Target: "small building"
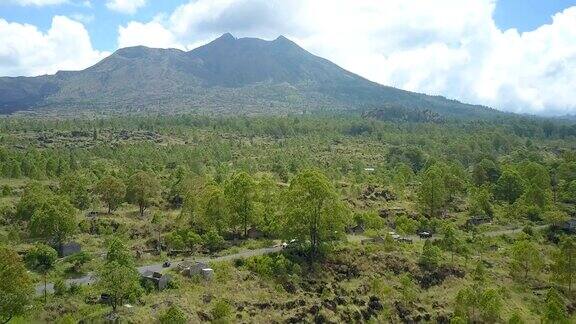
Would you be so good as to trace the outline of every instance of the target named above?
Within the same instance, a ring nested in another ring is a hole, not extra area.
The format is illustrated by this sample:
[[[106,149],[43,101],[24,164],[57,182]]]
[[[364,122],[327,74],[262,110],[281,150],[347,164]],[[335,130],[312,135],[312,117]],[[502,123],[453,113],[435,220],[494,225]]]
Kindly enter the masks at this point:
[[[251,239],[255,239],[262,238],[264,235],[264,233],[257,229],[253,227],[249,229],[248,229],[247,233],[247,237]]]
[[[209,268],[205,268],[201,270],[201,274],[204,279],[207,280],[212,280],[214,273],[213,269]]]
[[[182,265],[179,268],[181,269],[181,273],[186,276],[191,277],[195,275],[202,274],[203,269],[210,269],[210,268],[206,263],[202,262],[193,262],[195,263]]]
[[[81,245],[78,243],[73,241],[68,243],[58,245],[56,248],[59,257],[64,257],[72,255],[81,252]]]
[[[361,234],[365,232],[364,226],[360,224],[360,225],[353,226],[346,228],[347,235],[348,234],[355,234],[353,235]]]
[[[478,226],[479,225],[491,222],[491,218],[486,216],[476,216],[469,218],[466,222],[466,227]]]
[[[158,272],[147,271],[142,274],[142,279],[146,281],[148,281],[152,283],[156,289],[161,290],[163,290],[167,288],[170,280],[170,276],[168,275],[163,275],[162,273]]]
[[[565,232],[572,234],[576,234],[576,218],[573,218],[561,223],[560,228],[562,230]]]

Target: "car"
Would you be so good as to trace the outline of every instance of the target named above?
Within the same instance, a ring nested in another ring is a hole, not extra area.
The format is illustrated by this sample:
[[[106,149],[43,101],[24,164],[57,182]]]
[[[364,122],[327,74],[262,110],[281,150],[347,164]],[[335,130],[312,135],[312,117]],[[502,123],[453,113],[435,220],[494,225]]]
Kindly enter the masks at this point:
[[[167,260],[162,264],[162,267],[167,268],[169,268],[171,266],[171,262]]]
[[[426,231],[421,231],[423,232],[419,232],[418,235],[421,239],[425,239],[433,237],[431,233]]]
[[[391,237],[395,240],[397,240],[401,238],[401,236],[397,234],[392,234]]]
[[[405,237],[401,237],[397,239],[398,242],[407,243],[413,243],[413,240],[411,238]]]

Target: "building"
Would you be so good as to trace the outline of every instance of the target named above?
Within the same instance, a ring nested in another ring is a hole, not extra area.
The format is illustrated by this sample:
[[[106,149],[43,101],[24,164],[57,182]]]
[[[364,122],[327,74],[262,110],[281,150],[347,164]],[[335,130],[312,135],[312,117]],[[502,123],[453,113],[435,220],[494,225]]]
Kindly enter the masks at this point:
[[[256,239],[261,238],[264,236],[264,233],[257,229],[253,227],[249,229],[248,229],[247,233],[247,237],[252,239]]]
[[[210,268],[206,263],[202,262],[196,262],[192,263],[184,263],[179,265],[179,268],[182,274],[189,277],[196,275],[202,274],[202,270],[205,269],[210,269]]]
[[[164,274],[157,272],[147,271],[142,274],[142,279],[145,281],[151,282],[154,286],[155,288],[159,290],[163,290],[167,288],[170,281],[170,276],[168,275],[162,275]]]
[[[72,255],[81,252],[81,245],[78,243],[73,241],[68,243],[58,245],[56,248],[59,257],[64,257]]]

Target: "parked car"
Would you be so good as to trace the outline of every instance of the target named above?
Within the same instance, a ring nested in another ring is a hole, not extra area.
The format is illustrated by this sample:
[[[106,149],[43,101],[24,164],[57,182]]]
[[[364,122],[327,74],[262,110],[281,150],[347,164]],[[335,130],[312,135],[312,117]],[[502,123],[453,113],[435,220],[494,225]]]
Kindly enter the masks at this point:
[[[171,266],[171,262],[168,260],[166,260],[162,265],[162,267],[167,268],[169,268]]]
[[[421,231],[423,232],[419,232],[418,235],[421,239],[425,239],[433,237],[431,233],[426,231]]]

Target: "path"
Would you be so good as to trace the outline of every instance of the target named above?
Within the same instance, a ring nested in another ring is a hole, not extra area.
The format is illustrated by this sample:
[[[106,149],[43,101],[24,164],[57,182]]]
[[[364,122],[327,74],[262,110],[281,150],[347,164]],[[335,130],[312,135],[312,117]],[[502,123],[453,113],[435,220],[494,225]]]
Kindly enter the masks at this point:
[[[176,267],[183,262],[203,262],[205,263],[227,261],[272,253],[278,252],[282,250],[282,247],[278,246],[274,247],[271,247],[245,251],[228,255],[216,257],[194,258],[185,259],[184,261],[179,261],[172,263],[170,268]],[[73,284],[78,285],[89,285],[94,283],[96,279],[93,273],[89,273],[86,275],[79,278],[65,280],[65,282],[68,286]],[[521,232],[524,228],[513,228],[515,229],[497,230],[499,231],[485,232],[484,234],[490,237],[513,234]],[[162,263],[158,263],[139,267],[137,269],[140,274],[148,271],[159,272],[165,269],[162,265]],[[359,242],[369,237],[361,235],[349,235],[348,238],[350,242]],[[39,283],[36,287],[36,295],[42,295],[44,291],[44,285]],[[49,293],[54,293],[54,287],[53,283],[48,283],[46,288]],[[405,236],[416,242],[422,240],[419,236],[415,235]],[[547,227],[547,225],[533,226],[536,231]],[[439,237],[432,237],[431,240],[439,239]]]

